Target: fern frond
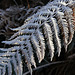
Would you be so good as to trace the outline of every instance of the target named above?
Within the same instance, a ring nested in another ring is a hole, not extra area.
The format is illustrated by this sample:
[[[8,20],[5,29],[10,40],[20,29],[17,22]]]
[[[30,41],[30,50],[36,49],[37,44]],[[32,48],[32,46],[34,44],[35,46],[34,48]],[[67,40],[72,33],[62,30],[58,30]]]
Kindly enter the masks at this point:
[[[44,37],[40,31],[41,30],[36,30],[35,34],[36,34],[37,39],[38,39],[41,50],[41,55],[42,59],[44,59],[45,53],[45,44]]]
[[[12,58],[13,61],[11,62],[15,65],[12,66],[14,66],[14,70],[16,75],[19,75],[18,72],[16,60],[14,56]]]
[[[67,50],[68,38],[69,37],[68,34],[69,33],[67,21],[65,19],[64,13],[62,12],[57,12],[58,16],[59,16],[58,19],[58,23],[61,28],[61,31],[63,36],[65,49]]]
[[[11,75],[12,73],[12,67],[10,62],[8,62],[8,74]]]
[[[31,37],[31,41],[35,50],[36,50],[37,58],[38,56],[38,61],[41,62],[42,61],[41,50],[39,45],[39,41],[37,40],[35,35],[32,35]]]
[[[49,51],[49,53],[51,61],[52,61],[53,58],[56,52],[58,52],[58,56],[60,56],[62,45],[64,46],[66,51],[67,51],[68,44],[69,45],[72,41],[73,36],[74,38],[74,30],[75,32],[74,27],[75,25],[73,23],[73,18],[72,13],[73,15],[72,6],[74,6],[75,2],[74,0],[55,0],[51,2],[50,2],[45,6],[44,6],[36,12],[36,13],[29,17],[25,20],[23,25],[17,28],[9,28],[13,31],[17,31],[11,36],[11,38],[6,41],[2,41],[2,43],[4,43],[10,46],[11,47],[5,48],[0,48],[0,68],[1,74],[4,74],[5,75],[6,71],[7,68],[8,70],[8,74],[11,75],[12,73],[11,69],[12,70],[14,67],[14,71],[16,75],[22,75],[24,73],[23,70],[23,65],[24,67],[23,63],[24,63],[28,64],[24,66],[27,66],[31,74],[32,74],[32,64],[36,69],[37,63],[36,64],[37,59],[36,61],[36,55],[40,64],[42,60],[43,60],[45,56],[45,52],[48,51]],[[25,58],[23,62],[22,60],[22,56],[23,57]],[[61,40],[63,40],[63,45],[61,41]],[[29,9],[28,13],[30,11]],[[60,37],[62,36],[63,38]]]
[[[58,56],[60,56],[61,48],[61,42],[59,36],[59,31],[60,33],[58,25],[56,22],[56,19],[51,17],[51,21],[53,29],[52,27],[52,29],[54,33],[54,38],[57,38],[55,39],[54,39],[57,47]]]
[[[33,50],[29,40],[26,41],[26,42],[28,49],[28,53],[32,66],[33,64],[36,69],[36,65],[33,54]]]
[[[72,13],[73,15],[72,9],[71,9],[68,7],[64,7],[64,9],[62,8],[65,15],[66,15],[66,19],[68,23],[68,25],[70,36],[68,44],[70,44],[72,40],[74,33],[74,27],[73,22],[73,18]]]
[[[21,69],[23,69],[22,65],[21,56],[17,50],[16,58],[17,56],[18,66],[19,71],[18,69],[19,74],[17,75],[23,75],[22,72],[23,74],[23,70]],[[11,75],[11,74],[10,73],[10,75]]]
[[[44,29],[45,39],[46,37],[48,47],[50,52],[51,60],[53,59],[54,53],[54,49],[53,38],[51,28],[46,22],[44,25]]]

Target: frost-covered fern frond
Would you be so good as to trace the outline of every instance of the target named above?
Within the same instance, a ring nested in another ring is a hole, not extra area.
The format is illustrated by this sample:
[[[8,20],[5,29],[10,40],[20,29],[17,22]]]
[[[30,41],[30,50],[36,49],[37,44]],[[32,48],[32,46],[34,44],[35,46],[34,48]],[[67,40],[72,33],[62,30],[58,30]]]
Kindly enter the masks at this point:
[[[72,15],[73,13],[72,8],[74,8],[75,1],[73,0],[54,0],[53,2],[49,2],[46,6],[44,6],[33,15],[27,18],[22,26],[14,29],[10,29],[17,32],[13,35],[11,37],[8,41],[5,41],[1,42],[7,44],[11,46],[10,48],[0,48],[1,53],[0,54],[0,68],[1,74],[5,75],[5,74],[7,71],[9,75],[11,75],[14,68],[14,73],[17,75],[22,75],[23,73],[23,63],[25,63],[27,64],[27,66],[31,73],[32,75],[32,64],[36,69],[36,59],[35,61],[36,56],[37,56],[39,63],[44,59],[46,50],[48,50],[50,54],[50,58],[52,62],[53,56],[54,58],[55,53],[58,53],[58,56],[60,56],[62,46],[64,45],[65,50],[67,51],[68,44],[69,45],[72,41],[72,40],[74,33],[75,29],[74,31],[73,17]],[[22,59],[23,55],[25,58],[25,62]],[[63,43],[61,42],[63,39]],[[62,39],[61,37],[62,35]]]

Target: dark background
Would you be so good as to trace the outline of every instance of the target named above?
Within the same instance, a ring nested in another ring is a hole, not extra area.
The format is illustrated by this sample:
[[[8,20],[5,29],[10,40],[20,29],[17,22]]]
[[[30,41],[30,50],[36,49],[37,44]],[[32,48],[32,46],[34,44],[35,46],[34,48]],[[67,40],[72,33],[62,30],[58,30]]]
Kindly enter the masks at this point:
[[[16,5],[16,3],[17,3],[18,5],[24,5],[26,7],[28,6],[29,3],[30,7],[33,7],[37,5],[42,5],[42,3],[45,5],[45,4],[47,4],[47,2],[51,1],[51,0],[0,0],[0,9],[5,9],[8,8],[9,6]],[[15,2],[17,2],[15,3]]]

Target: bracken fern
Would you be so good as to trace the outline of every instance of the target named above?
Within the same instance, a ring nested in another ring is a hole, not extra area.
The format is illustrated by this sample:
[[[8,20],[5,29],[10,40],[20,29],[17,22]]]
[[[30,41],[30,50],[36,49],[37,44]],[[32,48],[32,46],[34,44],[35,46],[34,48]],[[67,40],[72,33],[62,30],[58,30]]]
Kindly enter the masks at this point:
[[[72,41],[72,40],[74,33],[75,29],[74,31],[74,23],[73,25],[74,19],[72,15],[73,13],[72,9],[75,7],[74,4],[75,6],[75,1],[73,0],[55,0],[51,2],[50,2],[45,6],[44,6],[31,16],[27,18],[24,22],[24,23],[21,27],[15,28],[14,29],[10,28],[12,30],[17,32],[13,35],[12,35],[10,39],[7,40],[9,41],[5,41],[1,42],[4,43],[12,46],[10,47],[12,48],[0,48],[1,53],[0,54],[0,75],[5,75],[6,72],[8,72],[8,75],[12,75],[13,71],[12,69],[14,69],[15,74],[18,75],[23,75],[23,64],[22,64],[24,61],[22,61],[22,56],[25,56],[25,61],[29,70],[32,75],[32,64],[36,69],[36,63],[35,59],[37,55],[37,57],[39,62],[39,63],[43,60],[45,55],[45,51],[47,50],[47,46],[50,54],[50,60],[52,61],[55,52],[59,54],[57,55],[60,56],[62,46],[64,45],[65,51],[67,51],[68,44],[69,45]],[[62,39],[61,40],[61,35],[62,37]],[[62,44],[61,42],[63,40]],[[36,53],[36,56],[34,54]]]

